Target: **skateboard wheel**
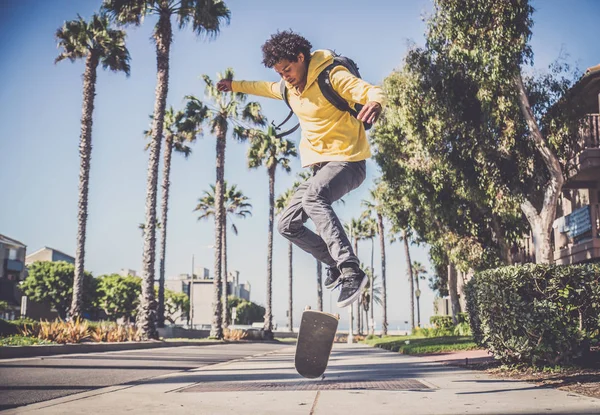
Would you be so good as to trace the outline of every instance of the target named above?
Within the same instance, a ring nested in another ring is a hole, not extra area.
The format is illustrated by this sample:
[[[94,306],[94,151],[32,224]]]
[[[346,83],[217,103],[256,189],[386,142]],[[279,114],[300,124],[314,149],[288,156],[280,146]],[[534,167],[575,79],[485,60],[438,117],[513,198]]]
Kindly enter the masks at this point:
[[[305,308],[305,312],[307,310],[311,310],[311,306],[306,306]]]

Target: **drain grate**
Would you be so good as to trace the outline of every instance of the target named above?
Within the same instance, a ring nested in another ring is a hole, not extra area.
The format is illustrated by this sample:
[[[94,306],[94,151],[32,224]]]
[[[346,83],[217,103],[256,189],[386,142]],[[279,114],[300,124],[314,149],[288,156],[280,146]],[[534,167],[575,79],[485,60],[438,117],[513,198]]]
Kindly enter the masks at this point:
[[[386,390],[391,391],[423,389],[431,389],[423,383],[415,379],[402,379],[400,380],[383,380],[361,381],[335,381],[331,380],[315,381],[285,382],[222,382],[200,383],[179,391],[180,392],[221,392],[244,391],[305,391],[328,390]]]

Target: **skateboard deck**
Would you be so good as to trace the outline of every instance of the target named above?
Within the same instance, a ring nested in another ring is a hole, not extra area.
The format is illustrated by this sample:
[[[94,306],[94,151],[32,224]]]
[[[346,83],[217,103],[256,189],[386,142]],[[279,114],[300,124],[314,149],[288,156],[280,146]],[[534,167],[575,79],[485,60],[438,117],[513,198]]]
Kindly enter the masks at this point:
[[[327,366],[334,341],[339,319],[339,316],[323,312],[310,310],[308,306],[302,316],[298,337],[295,356],[295,367],[298,373],[304,377],[309,378],[317,378],[323,375]]]

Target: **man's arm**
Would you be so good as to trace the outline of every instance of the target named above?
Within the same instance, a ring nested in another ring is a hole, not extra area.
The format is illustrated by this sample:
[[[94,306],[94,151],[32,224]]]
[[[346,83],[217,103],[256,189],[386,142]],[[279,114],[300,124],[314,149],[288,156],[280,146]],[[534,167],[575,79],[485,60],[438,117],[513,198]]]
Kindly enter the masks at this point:
[[[344,66],[337,66],[331,71],[330,76],[331,84],[335,91],[348,101],[364,105],[357,117],[357,119],[364,122],[373,123],[377,120],[387,100],[383,91],[380,87],[372,85],[365,81],[352,75]]]
[[[217,83],[217,89],[222,92],[237,92],[252,95],[256,95],[276,99],[282,99],[279,86],[279,83],[275,82],[253,81],[242,81],[222,80]]]

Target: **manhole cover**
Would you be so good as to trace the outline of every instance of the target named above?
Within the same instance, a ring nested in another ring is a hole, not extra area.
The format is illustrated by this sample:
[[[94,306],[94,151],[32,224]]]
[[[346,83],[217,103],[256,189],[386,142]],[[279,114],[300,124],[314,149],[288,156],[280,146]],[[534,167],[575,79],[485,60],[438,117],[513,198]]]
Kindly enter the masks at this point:
[[[221,392],[244,391],[301,391],[324,390],[388,390],[392,391],[422,389],[431,389],[421,382],[415,379],[403,379],[401,380],[384,380],[362,381],[335,381],[331,380],[315,381],[285,382],[222,382],[200,383],[179,391],[180,392]]]

